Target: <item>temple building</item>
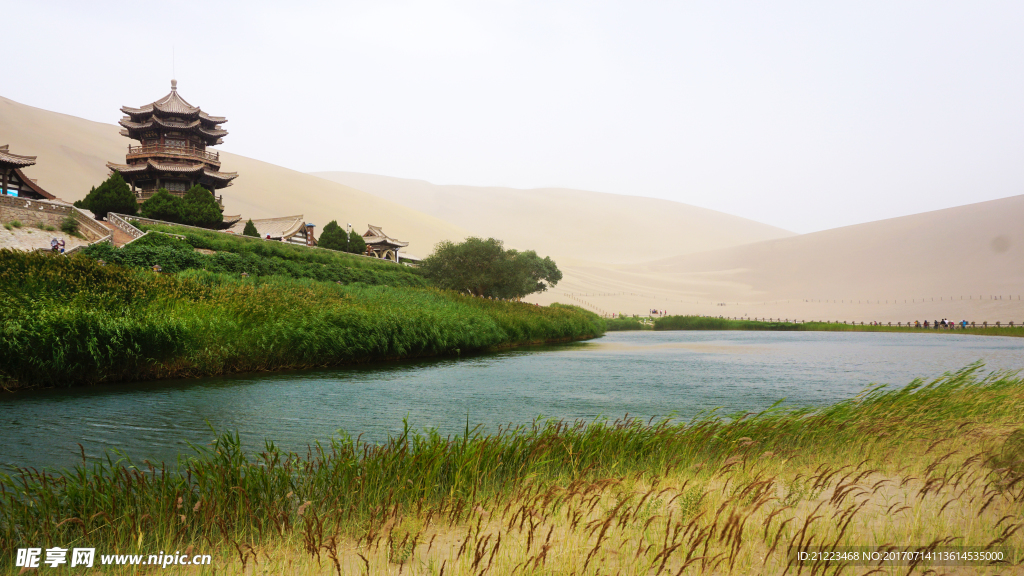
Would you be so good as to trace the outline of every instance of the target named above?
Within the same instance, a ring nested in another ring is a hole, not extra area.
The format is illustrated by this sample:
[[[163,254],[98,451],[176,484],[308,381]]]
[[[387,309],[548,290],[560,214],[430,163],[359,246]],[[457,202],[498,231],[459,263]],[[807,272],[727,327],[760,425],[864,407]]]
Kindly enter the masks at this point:
[[[34,165],[36,160],[36,156],[25,156],[9,153],[9,145],[1,145],[0,150],[0,194],[39,200],[52,200],[56,198],[36,184],[34,180],[27,178],[22,171],[23,168]]]
[[[396,262],[400,262],[400,258],[399,253],[400,249],[408,246],[408,242],[403,242],[386,235],[379,226],[369,225],[368,231],[362,235],[362,237],[367,247],[366,255],[389,260]]]
[[[222,197],[216,195],[216,191],[230,185],[237,173],[220,171],[219,153],[207,149],[221,143],[228,132],[220,127],[228,120],[223,117],[212,116],[185,101],[178,93],[176,80],[171,80],[171,92],[163,98],[139,108],[125,106],[120,109],[126,115],[120,122],[122,135],[138,142],[137,146],[129,145],[125,164],[107,162],[107,167],[120,173],[129,184],[139,203],[148,199],[160,188],[166,189],[173,195],[181,196],[197,183],[213,193],[222,206]]]

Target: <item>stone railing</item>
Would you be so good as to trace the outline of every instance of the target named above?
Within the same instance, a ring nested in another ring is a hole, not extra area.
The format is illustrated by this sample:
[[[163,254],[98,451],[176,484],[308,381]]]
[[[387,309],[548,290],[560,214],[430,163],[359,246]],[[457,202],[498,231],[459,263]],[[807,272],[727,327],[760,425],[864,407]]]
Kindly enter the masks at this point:
[[[108,213],[106,219],[107,222],[116,228],[126,233],[134,239],[142,238],[146,233],[137,228],[126,220],[126,218],[135,218],[128,216],[128,217],[113,213]]]
[[[76,220],[79,224],[80,230],[84,231],[86,237],[93,236],[90,243],[94,243],[104,241],[110,241],[113,232],[98,222],[91,216],[87,213],[72,206],[72,211]]]

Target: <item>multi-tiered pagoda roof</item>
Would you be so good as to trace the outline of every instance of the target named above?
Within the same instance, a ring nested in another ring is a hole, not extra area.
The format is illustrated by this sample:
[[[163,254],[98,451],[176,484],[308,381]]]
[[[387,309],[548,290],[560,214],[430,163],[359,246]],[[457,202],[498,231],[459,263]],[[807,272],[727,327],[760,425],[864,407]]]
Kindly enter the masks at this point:
[[[196,184],[213,191],[229,186],[238,174],[234,172],[221,172],[219,154],[206,149],[222,143],[228,132],[220,126],[228,121],[225,117],[213,116],[190,104],[178,94],[176,80],[171,80],[171,93],[158,100],[138,108],[125,106],[120,109],[126,116],[120,120],[121,134],[139,142],[140,146],[129,146],[125,164],[107,163],[108,168],[118,171],[130,184],[140,202],[145,200],[163,187],[173,194],[181,195]]]

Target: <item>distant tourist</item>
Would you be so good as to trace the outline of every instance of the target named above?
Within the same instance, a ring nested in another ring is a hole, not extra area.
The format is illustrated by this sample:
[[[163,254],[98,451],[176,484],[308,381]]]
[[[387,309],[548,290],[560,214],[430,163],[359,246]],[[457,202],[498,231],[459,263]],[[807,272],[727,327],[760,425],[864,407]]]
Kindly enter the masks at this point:
[[[58,251],[58,243],[59,245],[57,238],[53,237],[55,238],[51,238],[51,251],[55,253]]]
[[[65,249],[65,241],[63,238],[59,240],[59,252],[64,255]]]

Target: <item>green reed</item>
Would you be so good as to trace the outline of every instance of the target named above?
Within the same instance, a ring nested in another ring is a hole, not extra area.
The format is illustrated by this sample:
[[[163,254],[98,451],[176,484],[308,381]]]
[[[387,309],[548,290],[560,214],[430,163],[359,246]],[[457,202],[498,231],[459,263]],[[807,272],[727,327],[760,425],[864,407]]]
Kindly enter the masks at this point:
[[[257,452],[244,450],[237,435],[227,434],[168,465],[111,457],[56,474],[23,468],[0,479],[0,568],[12,561],[15,548],[33,545],[87,546],[118,553],[142,553],[159,549],[228,546],[240,550],[298,541],[310,555],[337,553],[338,538],[351,538],[368,546],[385,538],[390,543],[389,562],[403,562],[393,532],[403,517],[413,516],[420,525],[476,522],[476,541],[481,540],[482,502],[491,511],[515,512],[514,499],[526,499],[537,518],[573,517],[573,530],[596,506],[570,502],[574,493],[589,494],[592,486],[624,485],[617,504],[598,509],[610,511],[601,536],[612,521],[647,526],[665,514],[660,492],[644,507],[664,477],[682,474],[697,483],[678,489],[680,527],[708,514],[703,500],[716,480],[724,481],[721,512],[728,504],[749,517],[765,502],[775,500],[765,486],[788,485],[790,494],[773,506],[781,512],[834,486],[833,503],[842,504],[841,491],[865,478],[913,463],[902,451],[918,445],[919,456],[974,429],[1016,423],[1024,404],[1024,380],[1013,373],[983,374],[978,364],[927,382],[917,380],[902,389],[870,388],[856,398],[821,408],[788,409],[776,406],[756,414],[703,415],[687,422],[626,420],[582,422],[539,421],[486,435],[468,427],[456,438],[406,430],[381,444],[370,444],[341,433],[325,443],[315,443],[303,454],[282,451],[269,441]],[[1024,452],[1010,452],[1004,451],[969,458],[966,464],[995,461],[1000,468],[981,474],[986,496],[1000,495],[1017,514],[1024,499]],[[957,466],[935,449],[936,462],[925,469],[945,484],[959,484]],[[782,469],[815,471],[784,482],[775,475],[761,481],[764,465],[782,459]],[[645,477],[652,488],[642,500],[628,487]],[[764,526],[764,546],[773,542],[769,534],[773,513]],[[714,528],[690,536],[718,539]],[[524,503],[518,528],[521,534],[528,507]],[[671,552],[666,543],[652,565]],[[534,520],[529,519],[529,538],[533,540]],[[514,513],[507,528],[511,532],[518,515]],[[586,564],[602,543],[600,537]],[[851,483],[848,477],[864,468]]]
[[[654,320],[654,330],[739,330],[762,331],[837,331],[882,332],[963,334],[1023,337],[1024,333],[1024,326],[1007,326],[969,327],[965,329],[923,328],[916,328],[909,326],[896,326],[860,324],[848,324],[840,322],[814,322],[739,320],[700,316],[668,316]]]
[[[528,304],[477,299],[435,289],[343,284],[277,276],[248,277],[191,269],[175,275],[100,263],[88,257],[59,258],[46,255],[0,250],[0,383],[9,387],[66,386],[105,381],[201,376],[240,372],[311,367],[435,355],[453,355],[509,346],[593,337],[603,333],[603,321],[596,315],[571,306],[536,307]]]

